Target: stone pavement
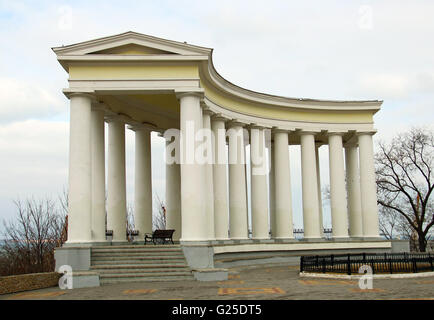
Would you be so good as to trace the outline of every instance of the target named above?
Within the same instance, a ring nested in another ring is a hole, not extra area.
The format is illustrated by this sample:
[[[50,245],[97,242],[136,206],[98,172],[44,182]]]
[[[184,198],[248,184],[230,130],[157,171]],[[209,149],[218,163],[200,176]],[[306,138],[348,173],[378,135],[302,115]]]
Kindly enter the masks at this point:
[[[342,280],[299,278],[297,265],[275,265],[273,266],[247,267],[230,268],[230,280],[219,282],[181,281],[163,282],[143,282],[108,285],[96,288],[85,288],[69,290],[61,290],[56,287],[5,295],[0,295],[0,300],[5,299],[11,300],[22,299],[73,300],[109,300],[113,299],[128,300],[200,300],[271,299],[275,300],[282,299],[356,299],[434,299],[434,277],[403,279],[373,280],[373,290],[361,290],[358,286],[358,281]]]

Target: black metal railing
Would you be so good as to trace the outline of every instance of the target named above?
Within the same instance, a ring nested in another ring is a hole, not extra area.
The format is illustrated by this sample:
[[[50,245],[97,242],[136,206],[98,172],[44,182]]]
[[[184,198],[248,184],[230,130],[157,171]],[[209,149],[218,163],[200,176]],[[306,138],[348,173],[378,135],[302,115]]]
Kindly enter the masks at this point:
[[[434,271],[433,261],[434,256],[429,253],[424,254],[420,253],[415,254],[407,253],[362,253],[358,254],[347,254],[327,255],[305,256],[301,256],[300,263],[300,272],[333,273],[359,274],[360,267],[367,265],[371,267],[373,273],[412,273]]]

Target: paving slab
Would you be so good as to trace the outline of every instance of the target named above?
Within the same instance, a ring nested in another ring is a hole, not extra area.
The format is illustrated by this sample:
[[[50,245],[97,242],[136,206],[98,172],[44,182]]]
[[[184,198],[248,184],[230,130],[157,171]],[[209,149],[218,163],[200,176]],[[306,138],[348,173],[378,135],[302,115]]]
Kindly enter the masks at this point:
[[[69,290],[61,290],[55,287],[0,296],[0,299],[25,300],[29,299],[36,300],[149,300],[226,300],[250,299],[295,300],[301,299],[306,300],[314,299],[319,300],[347,299],[361,300],[393,299],[399,300],[414,299],[423,300],[430,299],[434,300],[434,277],[407,279],[373,279],[373,289],[363,290],[359,288],[357,280],[324,279],[304,278],[299,277],[298,267],[293,265],[265,265],[253,267],[237,267],[229,269],[229,279],[225,281],[215,281],[203,282],[192,280],[172,281],[136,282],[105,285],[95,288],[84,288]]]

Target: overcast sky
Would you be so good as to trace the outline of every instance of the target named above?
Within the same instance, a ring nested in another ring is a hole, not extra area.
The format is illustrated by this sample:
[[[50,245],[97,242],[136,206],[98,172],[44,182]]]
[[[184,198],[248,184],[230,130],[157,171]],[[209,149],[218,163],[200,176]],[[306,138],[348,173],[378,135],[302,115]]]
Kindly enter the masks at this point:
[[[385,100],[382,108],[375,117],[377,132],[375,140],[388,139],[398,132],[418,125],[433,126],[434,72],[434,0],[404,1],[270,1],[206,1],[109,1],[0,1],[0,138],[0,220],[11,218],[15,212],[13,199],[30,197],[57,197],[67,185],[68,167],[68,101],[60,91],[67,86],[67,74],[57,62],[51,47],[60,46],[125,32],[130,30],[163,38],[214,48],[214,61],[217,71],[230,82],[251,90],[292,97],[326,99],[374,99]],[[302,227],[299,158],[299,152],[291,147],[291,163],[293,188],[295,227]],[[164,199],[164,182],[163,145],[159,138],[153,137],[153,164],[154,192]],[[133,202],[134,151],[133,134],[127,131],[127,174],[128,202]],[[321,147],[321,176],[325,186],[328,182],[328,160],[327,147]],[[329,212],[326,208],[325,225],[330,226]]]

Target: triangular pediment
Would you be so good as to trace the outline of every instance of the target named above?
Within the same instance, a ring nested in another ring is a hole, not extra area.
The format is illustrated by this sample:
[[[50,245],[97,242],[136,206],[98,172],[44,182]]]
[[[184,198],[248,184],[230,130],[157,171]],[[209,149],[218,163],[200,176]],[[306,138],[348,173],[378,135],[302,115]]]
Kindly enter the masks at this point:
[[[93,55],[97,54],[106,55],[166,55],[170,54],[187,55],[210,55],[211,49],[188,44],[185,42],[178,42],[129,31],[125,33],[120,34],[65,46],[53,48],[53,51],[59,56]]]
[[[150,47],[143,46],[132,43],[130,44],[110,48],[94,52],[88,53],[91,54],[105,54],[126,55],[151,55],[172,54],[176,54],[176,53],[158,49]]]

